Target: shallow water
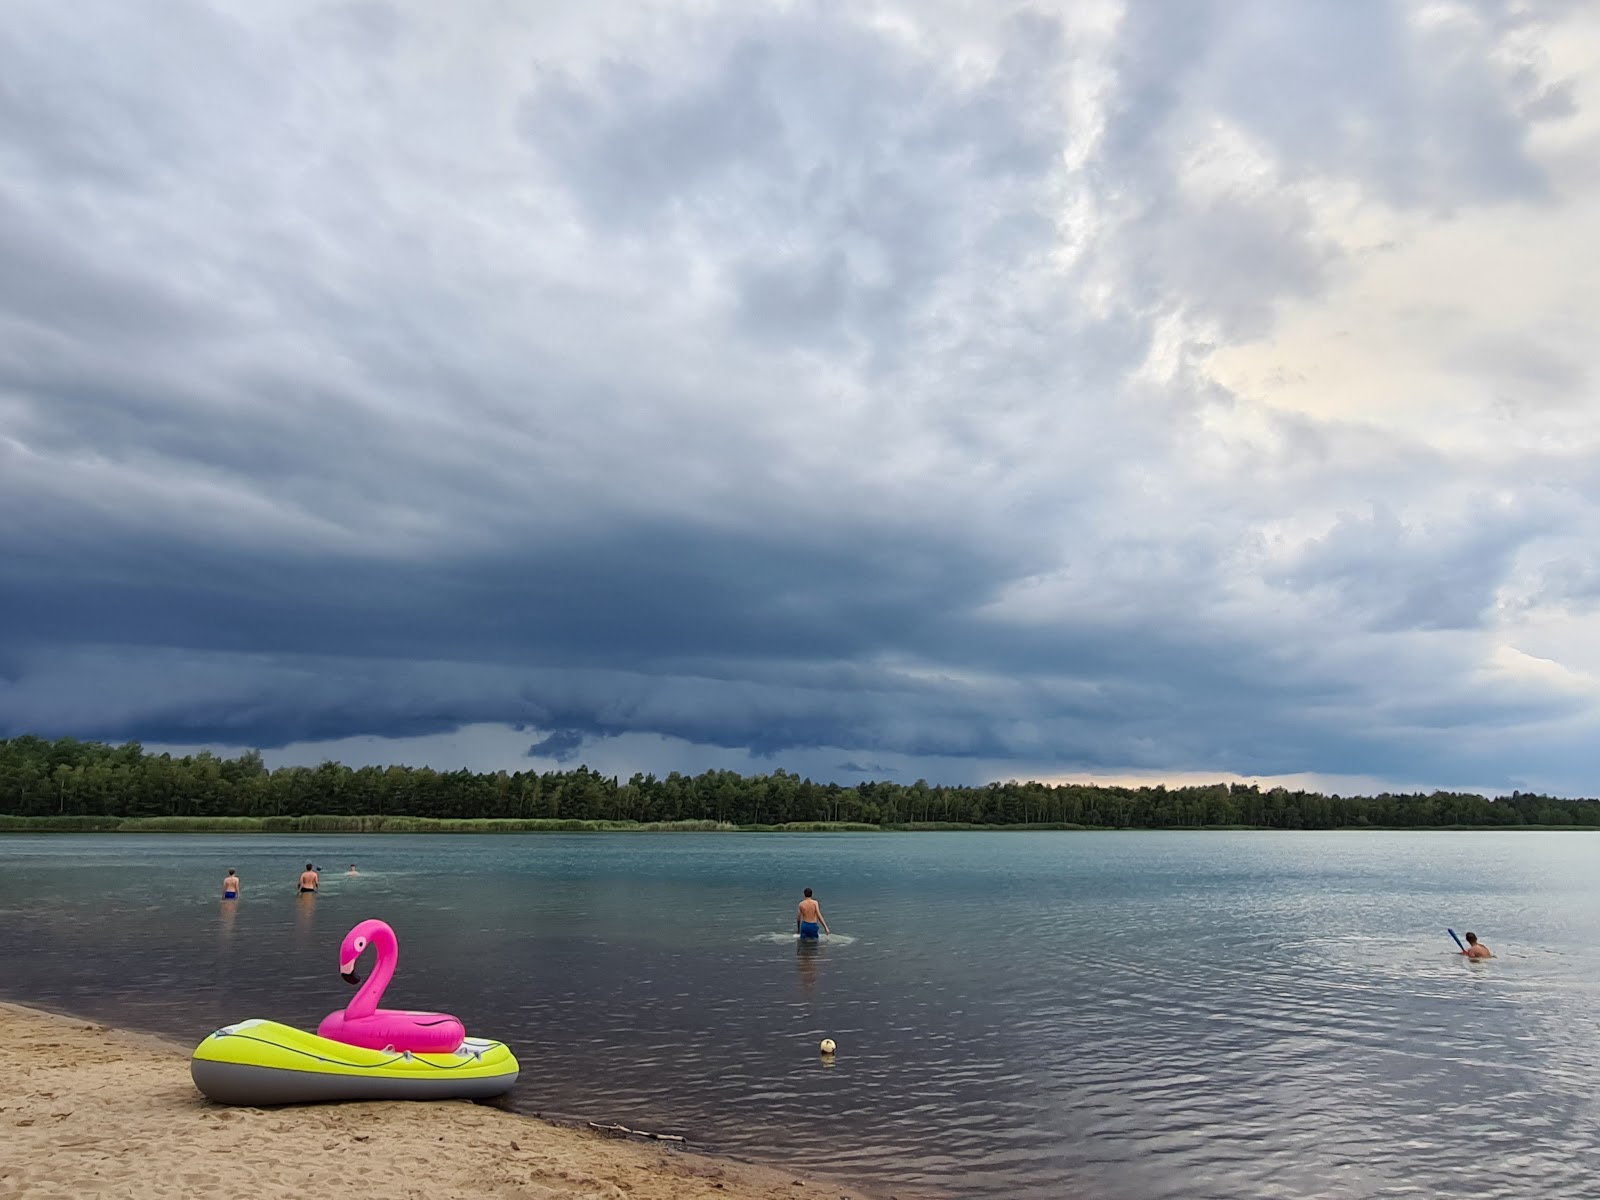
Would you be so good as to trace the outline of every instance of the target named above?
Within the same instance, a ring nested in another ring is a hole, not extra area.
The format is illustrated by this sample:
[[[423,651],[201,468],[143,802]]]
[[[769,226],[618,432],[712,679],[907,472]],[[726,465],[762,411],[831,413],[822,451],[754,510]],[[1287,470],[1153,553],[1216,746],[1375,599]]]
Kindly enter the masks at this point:
[[[310,1027],[352,994],[337,976],[337,942],[358,919],[379,916],[397,928],[402,959],[385,1004],[453,1011],[474,1035],[508,1040],[524,1066],[511,1108],[685,1134],[698,1149],[820,1168],[907,1196],[1084,1197],[1093,1200],[1275,1197],[1593,1197],[1600,1172],[1600,893],[1596,834],[1478,833],[980,833],[824,835],[162,836],[0,837],[0,995],[196,1041],[221,1024],[256,1015]],[[808,945],[792,938],[794,903],[809,884],[838,936]],[[1453,954],[1445,927],[1475,928],[1500,957],[1474,965]],[[294,883],[308,857],[327,869],[322,895],[297,898]],[[240,902],[217,900],[228,866],[245,880]],[[840,1045],[831,1066],[815,1050],[824,1035]]]

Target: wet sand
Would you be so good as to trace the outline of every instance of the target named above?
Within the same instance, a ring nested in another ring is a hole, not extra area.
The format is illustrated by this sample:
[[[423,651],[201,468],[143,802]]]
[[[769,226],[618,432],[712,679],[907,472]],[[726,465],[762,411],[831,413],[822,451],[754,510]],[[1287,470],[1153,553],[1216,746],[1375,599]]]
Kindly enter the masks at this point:
[[[0,1078],[0,1200],[66,1200],[77,1197],[120,1197],[147,1200],[233,1195],[258,1200],[335,1196],[348,1200],[837,1200],[867,1200],[867,1193],[834,1181],[706,1157],[660,1145],[550,1124],[464,1101],[351,1103],[270,1109],[234,1108],[209,1103],[193,1086],[188,1069],[189,1047],[35,1009],[0,1003],[0,1044],[7,1048],[7,1067]]]

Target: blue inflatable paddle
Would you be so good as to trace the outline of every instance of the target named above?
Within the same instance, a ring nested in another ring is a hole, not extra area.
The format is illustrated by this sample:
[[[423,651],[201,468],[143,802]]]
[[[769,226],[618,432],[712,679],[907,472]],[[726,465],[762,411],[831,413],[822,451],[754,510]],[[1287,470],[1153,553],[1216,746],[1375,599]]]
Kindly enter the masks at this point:
[[[1453,929],[1447,929],[1447,931],[1454,940],[1463,953],[1466,953],[1466,947]]]

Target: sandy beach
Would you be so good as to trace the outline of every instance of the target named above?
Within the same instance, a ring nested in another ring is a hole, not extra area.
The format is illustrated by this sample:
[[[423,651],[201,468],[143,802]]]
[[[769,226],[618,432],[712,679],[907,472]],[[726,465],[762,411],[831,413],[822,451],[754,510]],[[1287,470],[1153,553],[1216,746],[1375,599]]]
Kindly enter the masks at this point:
[[[188,1046],[15,1005],[0,1004],[0,1043],[7,1047],[7,1069],[0,1077],[0,1200],[67,1200],[78,1197],[180,1198],[234,1195],[260,1200],[337,1196],[344,1200],[568,1200],[865,1200],[866,1193],[836,1182],[696,1155],[676,1149],[543,1122],[464,1101],[353,1103],[264,1110],[213,1105],[197,1092],[188,1076]]]

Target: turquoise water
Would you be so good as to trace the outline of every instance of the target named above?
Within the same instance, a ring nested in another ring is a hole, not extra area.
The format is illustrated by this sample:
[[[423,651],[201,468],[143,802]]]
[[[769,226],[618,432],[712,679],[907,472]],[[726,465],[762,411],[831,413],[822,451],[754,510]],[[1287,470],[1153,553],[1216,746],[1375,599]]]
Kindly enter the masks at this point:
[[[1083,1197],[1087,1200],[1406,1196],[1590,1198],[1600,1175],[1600,891],[1595,834],[1490,832],[1038,834],[0,837],[0,995],[196,1041],[223,1023],[258,1015],[310,1027],[352,994],[337,975],[337,942],[355,921],[376,915],[396,927],[402,959],[385,1004],[453,1011],[473,1034],[510,1041],[524,1068],[511,1108],[687,1135],[695,1148],[828,1170],[903,1197]],[[812,885],[837,936],[814,947],[792,939],[794,904]],[[1453,954],[1445,928],[1475,929],[1500,957],[1474,965]],[[327,869],[323,894],[301,900],[293,885],[308,858]],[[237,905],[216,900],[228,866],[245,880]],[[840,1045],[831,1067],[815,1051],[824,1035]]]

